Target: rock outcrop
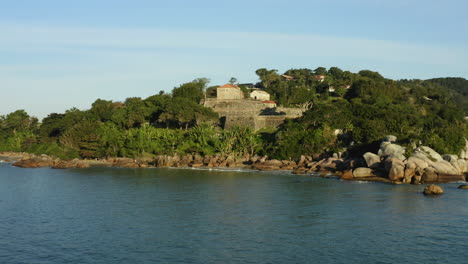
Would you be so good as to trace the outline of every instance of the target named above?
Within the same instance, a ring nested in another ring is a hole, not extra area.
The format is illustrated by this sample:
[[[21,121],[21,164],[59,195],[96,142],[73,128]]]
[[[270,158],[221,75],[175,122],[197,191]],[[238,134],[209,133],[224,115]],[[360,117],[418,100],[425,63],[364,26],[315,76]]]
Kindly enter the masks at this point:
[[[392,156],[402,160],[406,159],[404,155],[405,151],[405,148],[399,145],[395,144],[387,143],[388,142],[383,142],[380,149],[379,150],[378,155],[383,158],[390,156]]]
[[[395,183],[411,183],[415,184],[424,183],[448,182],[461,181],[466,181],[465,175],[468,171],[468,161],[464,159],[459,158],[455,155],[441,155],[431,148],[426,146],[421,146],[414,149],[413,155],[406,159],[405,154],[405,148],[397,144],[397,138],[393,136],[387,136],[382,142],[378,151],[378,155],[368,152],[363,155],[366,165],[367,170],[363,168],[353,171],[353,176],[360,175],[367,175],[367,177],[372,177],[371,174],[382,176]]]
[[[366,162],[367,166],[367,167],[372,168],[376,168],[380,167],[380,161],[381,161],[379,156],[373,153],[369,152],[368,152],[363,155],[363,156]]]
[[[269,171],[274,170],[287,170],[297,174],[314,174],[330,176],[332,173],[344,180],[374,181],[394,183],[411,183],[415,184],[462,181],[466,181],[465,175],[468,171],[468,162],[466,155],[468,148],[468,140],[460,156],[452,155],[441,155],[431,148],[426,146],[414,147],[413,155],[406,159],[406,148],[397,144],[396,136],[387,136],[382,142],[378,151],[378,155],[370,152],[365,153],[362,158],[349,158],[349,153],[325,154],[302,155],[296,161],[270,159],[266,156],[256,156],[246,155],[241,157],[225,155],[209,155],[205,156],[195,155],[160,155],[153,158],[140,159],[122,158],[112,158],[101,160],[83,160],[75,159],[68,162],[45,155],[38,156],[25,153],[15,154],[8,154],[0,153],[0,157],[4,155],[18,155],[18,161],[12,165],[26,168],[49,167],[60,169],[73,168],[87,168],[91,166],[102,166],[132,168],[145,168],[149,166],[162,167],[169,167],[216,168],[220,167],[235,168],[246,168]]]
[[[404,177],[405,165],[403,161],[395,157],[390,157],[385,160],[384,165],[385,163],[385,169],[388,173],[388,178],[393,181],[401,181]]]
[[[430,164],[433,162],[442,161],[444,160],[441,155],[431,148],[427,146],[422,146],[420,147],[415,149],[413,156],[423,159]]]
[[[60,169],[79,168],[89,168],[90,166],[90,164],[82,160],[76,159],[74,159],[70,161],[60,160],[54,163],[51,167],[56,169]]]
[[[13,162],[13,166],[24,168],[34,168],[45,167],[49,167],[54,165],[54,160],[52,157],[45,155],[38,156],[32,155],[25,155],[22,159],[14,163]]]
[[[440,195],[444,193],[443,189],[436,185],[433,184],[426,186],[423,192],[426,195]]]
[[[374,177],[376,176],[371,168],[360,167],[353,170],[352,174],[354,178]]]

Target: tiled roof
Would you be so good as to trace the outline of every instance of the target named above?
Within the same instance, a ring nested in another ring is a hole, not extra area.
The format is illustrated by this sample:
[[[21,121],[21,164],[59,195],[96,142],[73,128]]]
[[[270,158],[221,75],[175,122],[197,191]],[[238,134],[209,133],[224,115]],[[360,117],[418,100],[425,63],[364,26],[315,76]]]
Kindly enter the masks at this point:
[[[237,86],[232,84],[226,84],[218,87],[219,88],[232,88],[241,89]]]

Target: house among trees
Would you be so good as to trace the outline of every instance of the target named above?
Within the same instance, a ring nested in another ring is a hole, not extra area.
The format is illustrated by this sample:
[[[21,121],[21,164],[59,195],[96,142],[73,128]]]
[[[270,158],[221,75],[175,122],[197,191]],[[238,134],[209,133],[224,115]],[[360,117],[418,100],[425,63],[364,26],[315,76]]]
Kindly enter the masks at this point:
[[[277,105],[275,101],[267,100],[263,101],[262,102],[265,107],[271,108],[275,108]]]
[[[224,84],[226,85],[219,86],[217,89],[217,99],[222,100],[234,100],[243,99],[244,95],[241,89],[237,85],[231,84]]]
[[[294,77],[292,76],[283,74],[283,75],[280,76],[282,77],[286,80],[289,81],[294,80]]]
[[[318,81],[323,82],[324,81],[326,76],[324,75],[316,75],[315,77]]]
[[[256,89],[258,90],[255,90],[250,93],[250,97],[255,100],[264,101],[269,101],[270,99],[270,94],[265,91]]]

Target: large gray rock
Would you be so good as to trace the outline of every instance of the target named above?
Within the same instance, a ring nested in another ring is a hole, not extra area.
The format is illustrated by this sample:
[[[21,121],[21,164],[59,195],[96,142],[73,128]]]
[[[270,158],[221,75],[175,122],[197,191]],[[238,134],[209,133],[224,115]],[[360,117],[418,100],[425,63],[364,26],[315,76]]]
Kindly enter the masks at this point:
[[[447,161],[443,160],[444,161],[439,161],[435,162],[429,166],[434,168],[438,174],[457,175],[461,174],[459,170],[452,165],[452,164]]]
[[[446,154],[442,156],[443,159],[451,163],[457,162],[458,158],[457,155],[452,155]]]
[[[397,137],[392,135],[390,135],[386,136],[383,140],[383,142],[388,142],[393,143],[397,141]]]
[[[446,161],[452,165],[458,172],[459,174],[463,173],[463,171],[459,164],[457,155],[443,155],[444,161]]]
[[[468,173],[468,160],[460,159],[458,159],[457,162],[459,168],[461,173]]]
[[[405,166],[404,177],[404,182],[406,183],[410,183],[412,178],[414,177],[415,178],[415,182],[419,182],[423,174],[425,169],[429,166],[425,160],[421,159],[413,156],[409,158],[408,159]]]
[[[444,160],[441,155],[431,148],[427,146],[422,146],[418,148],[421,150],[420,151],[424,154],[430,159],[435,162],[436,161],[442,161]]]
[[[392,157],[391,158],[387,158],[384,163],[385,164],[385,168],[388,173],[388,177],[390,180],[397,181],[402,180],[404,177],[405,165],[403,161],[399,159]]]
[[[426,167],[422,176],[422,181],[425,182],[436,182],[438,179],[438,175],[435,168],[431,167]]]
[[[353,177],[359,178],[366,177],[372,177],[377,176],[373,173],[373,169],[361,167],[359,168],[354,169],[353,173]]]
[[[418,149],[416,149],[415,152],[414,152],[412,157],[422,160],[428,164],[429,165],[431,165],[434,161],[429,158],[428,155]]]
[[[382,142],[382,143],[378,152],[378,156],[381,157],[386,157],[391,156],[404,160],[405,158],[404,156],[405,152],[405,148],[399,145],[390,143],[391,142]]]
[[[371,168],[376,168],[380,166],[380,157],[374,153],[368,152],[363,155],[363,156],[365,160],[368,167]]]
[[[430,165],[424,160],[414,156],[411,156],[407,161],[406,167],[411,168],[419,168],[423,170]]]

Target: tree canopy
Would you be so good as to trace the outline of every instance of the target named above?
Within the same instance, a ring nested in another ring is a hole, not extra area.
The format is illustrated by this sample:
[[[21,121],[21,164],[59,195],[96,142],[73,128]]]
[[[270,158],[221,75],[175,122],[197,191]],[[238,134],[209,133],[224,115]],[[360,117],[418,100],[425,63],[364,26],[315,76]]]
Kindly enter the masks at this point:
[[[255,72],[260,80],[255,86],[266,91],[282,106],[297,107],[306,105],[310,108],[299,118],[288,120],[277,129],[255,132],[250,128],[238,127],[224,131],[220,125],[218,114],[200,104],[202,98],[215,96],[217,85],[207,89],[208,79],[200,78],[174,88],[170,94],[160,92],[147,98],[131,97],[119,102],[101,99],[94,101],[89,110],[70,109],[62,113],[51,113],[40,122],[22,109],[0,117],[0,151],[23,151],[40,154],[48,154],[64,158],[138,157],[143,155],[180,154],[194,153],[205,155],[219,154],[228,155],[252,155],[256,154],[285,159],[295,158],[303,154],[343,152],[359,155],[366,151],[375,151],[376,145],[387,134],[395,135],[407,146],[425,144],[442,153],[457,154],[468,136],[467,123],[464,119],[468,108],[468,81],[462,78],[439,78],[427,80],[391,80],[374,71],[364,70],[354,73],[335,67],[327,68],[319,67],[314,70],[308,69],[290,69],[281,74],[277,70],[262,68]],[[248,94],[248,88],[240,85],[244,92]],[[238,79],[232,78],[231,82],[236,83]]]

